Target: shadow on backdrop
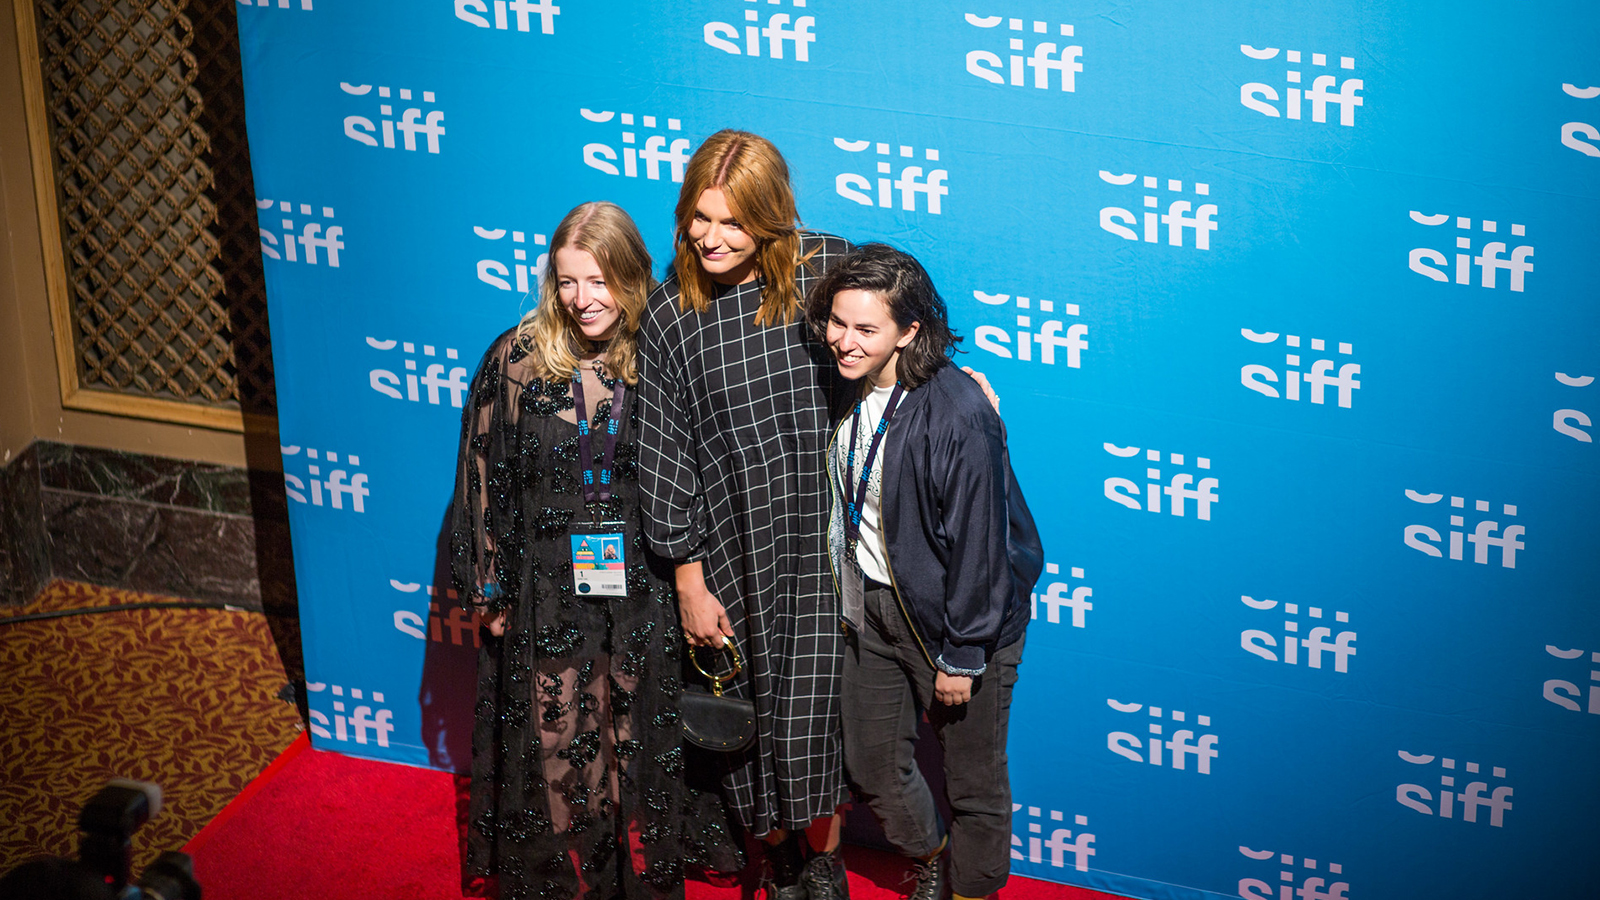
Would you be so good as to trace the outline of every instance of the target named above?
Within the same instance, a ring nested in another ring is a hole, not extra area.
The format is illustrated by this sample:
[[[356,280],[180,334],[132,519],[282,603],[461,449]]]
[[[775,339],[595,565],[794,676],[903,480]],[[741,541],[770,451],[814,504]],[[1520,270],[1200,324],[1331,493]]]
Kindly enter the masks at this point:
[[[255,188],[246,133],[242,69],[234,1],[224,0],[191,0],[184,12],[192,28],[188,48],[194,58],[193,90],[198,93],[197,121],[208,146],[202,157],[212,179],[205,192],[216,212],[207,229],[220,245],[214,271],[223,288],[215,300],[225,312],[229,363],[244,424],[244,442],[255,543],[255,562],[263,609],[303,721],[308,719],[298,604],[277,423],[277,404]]]
[[[450,507],[447,501],[436,543],[432,582],[435,594],[430,600],[426,646],[418,698],[421,720],[421,733],[432,766],[462,775],[470,775],[472,731],[474,720],[478,650],[481,638],[475,614],[460,608],[452,597]]]

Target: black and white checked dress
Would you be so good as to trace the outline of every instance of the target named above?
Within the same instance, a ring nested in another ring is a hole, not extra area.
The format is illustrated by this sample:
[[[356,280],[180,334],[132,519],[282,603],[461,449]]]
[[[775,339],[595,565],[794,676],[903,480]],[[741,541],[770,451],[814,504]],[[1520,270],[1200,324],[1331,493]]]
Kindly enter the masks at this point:
[[[747,665],[732,691],[755,702],[758,722],[757,743],[740,754],[710,754],[690,760],[701,768],[718,767],[728,803],[742,823],[758,836],[774,828],[796,829],[829,815],[847,798],[841,751],[839,703],[843,647],[835,589],[826,556],[826,529],[830,502],[824,465],[831,403],[840,381],[830,355],[799,317],[787,326],[758,327],[754,323],[764,279],[722,289],[706,313],[680,312],[678,283],[673,275],[651,295],[641,335],[641,484],[645,534],[655,549],[672,560],[703,561],[707,586],[727,610]],[[846,240],[803,232],[803,252],[819,251],[795,272],[802,296],[831,262],[851,248]]]

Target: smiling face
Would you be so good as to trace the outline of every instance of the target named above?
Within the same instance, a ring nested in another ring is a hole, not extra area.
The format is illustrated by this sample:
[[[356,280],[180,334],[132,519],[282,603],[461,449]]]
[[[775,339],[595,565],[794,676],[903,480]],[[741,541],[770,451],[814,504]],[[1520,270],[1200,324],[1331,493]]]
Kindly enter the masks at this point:
[[[555,252],[554,257],[559,299],[563,307],[585,336],[592,341],[607,341],[617,332],[621,319],[620,307],[608,291],[605,276],[591,253],[571,246],[564,246]]]
[[[849,380],[868,378],[875,387],[890,387],[897,381],[895,366],[901,350],[910,344],[919,330],[920,322],[913,322],[903,329],[895,323],[887,303],[880,294],[856,289],[846,289],[834,294],[826,336],[827,342],[836,359],[840,373]]]
[[[721,284],[741,284],[755,279],[758,241],[743,229],[729,207],[721,188],[712,187],[703,191],[697,201],[694,214],[688,230],[689,237],[701,266],[712,280]]]

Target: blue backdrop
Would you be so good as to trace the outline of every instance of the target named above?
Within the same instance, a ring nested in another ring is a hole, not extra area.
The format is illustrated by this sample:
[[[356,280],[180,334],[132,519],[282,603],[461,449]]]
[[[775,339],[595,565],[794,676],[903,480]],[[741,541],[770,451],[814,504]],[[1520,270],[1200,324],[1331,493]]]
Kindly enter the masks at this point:
[[[424,766],[463,766],[476,635],[470,617],[447,612],[439,548],[465,386],[486,343],[527,309],[555,222],[576,202],[613,199],[636,217],[664,271],[682,165],[702,138],[726,126],[763,133],[788,155],[806,225],[858,240],[888,240],[922,257],[945,293],[968,354],[1004,397],[1014,457],[1048,551],[1012,724],[1015,872],[1145,897],[1348,898],[1591,896],[1599,879],[1600,617],[1598,610],[1600,323],[1600,8],[1591,3],[1398,2],[1193,3],[698,0],[669,4],[535,0],[240,0],[239,18],[316,746]]]

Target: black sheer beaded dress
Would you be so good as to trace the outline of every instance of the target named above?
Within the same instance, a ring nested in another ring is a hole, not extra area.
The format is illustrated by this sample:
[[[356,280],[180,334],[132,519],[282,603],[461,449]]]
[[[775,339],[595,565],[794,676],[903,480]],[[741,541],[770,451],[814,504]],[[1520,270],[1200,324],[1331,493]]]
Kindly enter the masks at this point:
[[[503,638],[484,631],[479,660],[465,876],[497,880],[500,897],[602,900],[618,897],[681,897],[685,866],[732,872],[742,863],[719,795],[686,787],[676,697],[680,687],[682,642],[668,563],[648,553],[640,537],[637,474],[637,391],[628,389],[615,452],[613,497],[600,508],[601,518],[624,521],[628,597],[578,596],[571,577],[570,528],[590,520],[582,490],[572,383],[536,378],[512,329],[493,342],[478,369],[464,414],[456,493],[452,511],[454,582],[463,600],[508,614]],[[582,372],[598,458],[602,451],[615,383],[585,364]]]

